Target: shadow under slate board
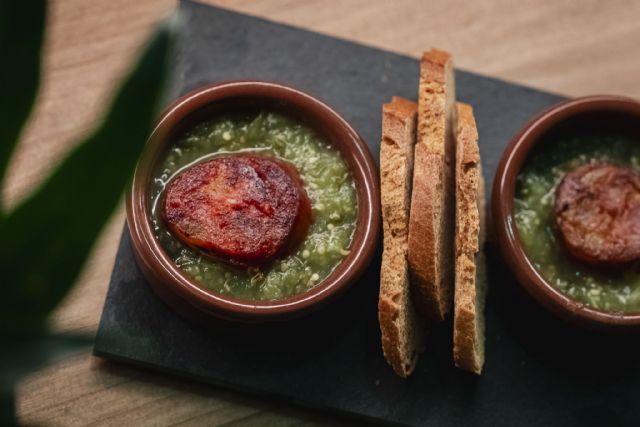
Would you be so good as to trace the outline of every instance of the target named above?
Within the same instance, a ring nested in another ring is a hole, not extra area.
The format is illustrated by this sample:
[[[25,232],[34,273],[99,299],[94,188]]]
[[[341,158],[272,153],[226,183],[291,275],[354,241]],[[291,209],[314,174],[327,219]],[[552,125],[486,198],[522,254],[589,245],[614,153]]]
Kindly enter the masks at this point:
[[[330,411],[350,414],[374,421],[408,425],[522,426],[637,425],[640,420],[640,352],[628,339],[594,335],[560,323],[533,304],[520,293],[494,253],[490,253],[490,293],[487,303],[487,357],[484,374],[477,378],[452,367],[451,320],[434,327],[416,372],[406,381],[395,376],[382,357],[377,314],[379,254],[367,272],[344,297],[321,312],[274,331],[211,333],[180,319],[153,294],[136,265],[125,228],[114,268],[94,349],[97,356],[130,363],[221,386]],[[179,7],[185,19],[177,46],[171,90],[172,98],[209,82],[237,79],[265,79],[292,85],[321,98],[341,113],[362,135],[377,160],[379,150],[381,105],[395,95],[416,99],[419,63],[411,58],[184,0]],[[486,182],[491,183],[498,159],[509,138],[536,112],[562,99],[557,96],[461,71],[457,72],[458,98],[475,106]]]

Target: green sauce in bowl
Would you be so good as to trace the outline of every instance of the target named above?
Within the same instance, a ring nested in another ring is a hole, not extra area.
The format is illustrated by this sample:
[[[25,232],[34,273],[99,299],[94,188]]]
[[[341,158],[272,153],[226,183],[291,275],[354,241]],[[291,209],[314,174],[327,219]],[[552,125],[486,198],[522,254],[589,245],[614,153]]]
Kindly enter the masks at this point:
[[[515,220],[522,243],[529,259],[541,275],[563,294],[592,308],[604,311],[625,313],[640,312],[640,263],[607,270],[586,265],[570,258],[557,234],[554,216],[555,190],[566,173],[593,160],[616,164],[640,169],[640,143],[623,136],[605,136],[593,135],[544,142],[528,159],[517,179],[515,208]]]
[[[279,113],[265,111],[252,114],[229,114],[198,124],[174,143],[156,173],[151,192],[152,206],[151,218],[156,236],[164,249],[178,267],[205,288],[246,300],[277,300],[302,293],[319,283],[331,273],[349,252],[355,228],[358,209],[355,182],[339,151],[329,145],[315,132],[305,125]],[[166,185],[174,175],[191,165],[221,154],[242,152],[263,153],[289,161],[298,169],[312,206],[313,216],[309,231],[302,244],[287,256],[263,266],[239,269],[206,257],[197,251],[185,245],[167,229],[161,217],[159,200]]]

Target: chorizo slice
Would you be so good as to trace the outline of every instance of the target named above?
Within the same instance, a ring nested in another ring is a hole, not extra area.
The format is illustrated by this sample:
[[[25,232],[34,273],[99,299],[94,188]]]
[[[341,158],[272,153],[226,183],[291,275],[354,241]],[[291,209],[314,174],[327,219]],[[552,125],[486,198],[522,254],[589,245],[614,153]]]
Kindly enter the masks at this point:
[[[186,244],[201,251],[208,256],[238,266],[245,266],[261,264],[273,259],[297,244],[304,238],[311,220],[311,207],[297,170],[290,164],[272,157],[256,155],[224,155],[192,166],[181,172],[169,182],[165,190],[162,215],[169,229]]]
[[[563,242],[570,254],[579,260],[592,264],[620,264],[630,262],[640,258],[640,172],[630,168],[604,163],[593,162],[577,168],[566,174],[557,188],[554,208],[556,224]]]

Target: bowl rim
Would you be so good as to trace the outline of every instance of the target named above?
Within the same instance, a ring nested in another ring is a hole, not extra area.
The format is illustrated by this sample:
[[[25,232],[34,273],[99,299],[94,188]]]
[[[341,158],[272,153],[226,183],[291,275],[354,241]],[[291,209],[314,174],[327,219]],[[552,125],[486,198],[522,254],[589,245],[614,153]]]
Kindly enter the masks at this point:
[[[277,320],[297,316],[316,309],[343,291],[357,279],[368,266],[377,246],[380,224],[380,197],[377,167],[372,155],[357,131],[338,113],[322,101],[296,88],[273,82],[257,80],[235,80],[208,84],[197,88],[180,97],[165,109],[153,130],[137,166],[126,199],[127,221],[131,236],[134,252],[141,270],[152,286],[163,299],[176,298],[207,315],[228,320],[254,321]],[[232,98],[260,99],[287,103],[300,111],[302,116],[313,117],[317,120],[332,124],[333,132],[340,135],[338,145],[344,147],[340,151],[347,160],[356,184],[358,211],[354,233],[349,252],[326,278],[305,292],[287,298],[270,301],[258,301],[244,300],[205,289],[179,269],[168,256],[155,236],[148,213],[150,204],[149,183],[161,154],[169,145],[171,132],[196,112],[210,105]]]
[[[496,170],[492,191],[492,212],[494,228],[501,253],[520,285],[524,287],[528,294],[550,311],[565,319],[593,329],[603,330],[614,328],[619,329],[640,326],[640,313],[620,313],[594,309],[563,294],[549,283],[538,271],[529,259],[522,245],[514,217],[514,204],[516,181],[518,175],[529,154],[544,133],[568,119],[587,112],[618,112],[635,116],[640,120],[640,102],[628,97],[611,95],[593,95],[561,101],[542,111],[527,122],[520,131],[515,134],[504,151]]]

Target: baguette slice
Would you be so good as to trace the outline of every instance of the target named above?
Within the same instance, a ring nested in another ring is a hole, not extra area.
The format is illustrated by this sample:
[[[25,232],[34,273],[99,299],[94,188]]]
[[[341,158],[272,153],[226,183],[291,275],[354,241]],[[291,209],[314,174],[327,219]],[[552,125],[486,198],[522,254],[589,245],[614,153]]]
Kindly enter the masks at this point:
[[[443,320],[451,305],[453,289],[453,263],[454,203],[455,113],[454,109],[455,97],[455,87],[453,66],[451,56],[445,52],[434,49],[424,53],[421,61],[419,95],[418,129],[415,159],[409,228],[408,253],[412,284],[416,298],[417,307],[424,316],[433,320]]]
[[[456,366],[477,374],[481,373],[484,361],[484,310],[486,291],[486,268],[482,249],[485,237],[485,214],[484,183],[481,171],[480,154],[478,144],[478,134],[472,108],[468,104],[457,103],[458,118],[456,150],[456,197],[455,270],[454,341],[453,355]]]
[[[379,320],[381,331],[383,354],[398,376],[407,377],[414,369],[424,341],[423,325],[416,315],[411,297],[408,269],[407,253],[408,217],[409,216],[411,179],[413,168],[413,149],[415,144],[417,105],[405,99],[394,97],[391,103],[383,105],[382,130],[382,138],[380,156],[381,184],[381,199],[383,222],[383,251],[380,278],[379,311]]]

